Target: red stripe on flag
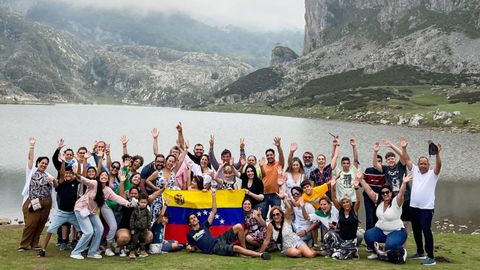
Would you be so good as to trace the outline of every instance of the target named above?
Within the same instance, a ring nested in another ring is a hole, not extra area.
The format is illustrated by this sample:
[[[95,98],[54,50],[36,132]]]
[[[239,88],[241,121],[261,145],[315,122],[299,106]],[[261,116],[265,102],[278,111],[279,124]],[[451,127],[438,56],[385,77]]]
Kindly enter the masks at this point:
[[[187,234],[190,229],[191,228],[187,225],[173,224],[168,224],[166,225],[165,236],[165,240],[176,240],[180,243],[187,243]],[[232,225],[229,225],[225,226],[211,226],[210,228],[210,232],[212,236],[219,236],[232,227]]]

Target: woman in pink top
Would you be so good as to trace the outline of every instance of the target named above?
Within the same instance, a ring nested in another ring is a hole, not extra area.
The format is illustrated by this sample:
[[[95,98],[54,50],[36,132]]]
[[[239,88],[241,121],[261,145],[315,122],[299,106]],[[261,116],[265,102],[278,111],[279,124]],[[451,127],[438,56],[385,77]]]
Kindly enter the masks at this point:
[[[97,180],[90,180],[77,174],[77,179],[83,184],[87,186],[87,189],[84,195],[78,199],[75,205],[74,211],[80,227],[83,234],[70,256],[72,259],[84,259],[84,257],[80,254],[87,249],[88,244],[92,239],[87,256],[89,258],[102,259],[101,255],[97,254],[103,232],[103,226],[97,213],[97,209],[103,205],[107,199],[114,201],[124,206],[131,207],[135,207],[137,202],[130,202],[118,195],[116,195],[112,189],[106,185],[109,178],[108,172],[101,172]]]

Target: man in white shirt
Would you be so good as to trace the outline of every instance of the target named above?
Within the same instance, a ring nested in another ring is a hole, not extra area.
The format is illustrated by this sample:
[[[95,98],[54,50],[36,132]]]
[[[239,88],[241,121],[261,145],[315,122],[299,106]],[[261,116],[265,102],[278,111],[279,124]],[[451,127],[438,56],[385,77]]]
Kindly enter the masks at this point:
[[[407,168],[412,171],[413,181],[411,192],[411,198],[410,202],[412,218],[412,226],[414,237],[417,247],[417,253],[410,257],[413,259],[423,259],[422,265],[435,265],[433,237],[431,227],[434,212],[435,190],[441,168],[441,160],[440,155],[441,149],[441,145],[437,143],[438,152],[435,158],[435,167],[430,169],[429,159],[423,156],[418,159],[417,165],[413,164],[406,150],[408,142],[404,137],[401,141],[402,151],[402,155],[406,161]],[[425,239],[425,249],[423,246],[422,232]],[[427,254],[425,255],[425,250]]]

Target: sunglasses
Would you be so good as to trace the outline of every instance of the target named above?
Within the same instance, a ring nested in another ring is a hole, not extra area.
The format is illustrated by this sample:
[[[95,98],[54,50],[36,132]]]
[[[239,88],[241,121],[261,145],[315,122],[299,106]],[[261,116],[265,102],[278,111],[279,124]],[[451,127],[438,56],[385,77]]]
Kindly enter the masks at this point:
[[[112,170],[113,169],[119,170],[121,168],[117,166],[112,166]]]
[[[281,213],[277,212],[278,213],[273,213],[272,215],[273,217],[277,216],[281,216]]]
[[[300,196],[300,193],[296,192],[292,192],[292,196]]]
[[[382,190],[381,195],[387,195],[391,192],[389,191],[383,191]]]
[[[304,156],[304,159],[312,159],[314,157],[310,156]]]

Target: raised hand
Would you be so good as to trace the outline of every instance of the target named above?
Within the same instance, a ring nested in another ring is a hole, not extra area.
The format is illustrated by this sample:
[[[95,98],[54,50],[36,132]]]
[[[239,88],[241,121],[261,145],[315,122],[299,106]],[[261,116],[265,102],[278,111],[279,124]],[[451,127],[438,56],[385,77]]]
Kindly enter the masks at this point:
[[[244,138],[240,138],[240,149],[242,149],[242,151],[245,147],[245,139]]]
[[[353,147],[357,146],[356,142],[354,138],[351,138],[350,141],[350,145]]]
[[[410,173],[411,174],[404,175],[403,178],[403,183],[407,183],[411,181],[413,178],[412,174]]]
[[[262,157],[262,158],[259,162],[259,166],[262,166],[266,164],[267,162],[266,157]]]
[[[180,122],[178,122],[176,126],[177,132],[180,133],[183,131],[182,123]]]
[[[333,145],[336,146],[340,144],[340,140],[338,136],[335,136],[332,142]]]
[[[359,187],[360,179],[362,178],[362,174],[360,172],[360,178],[358,173],[353,181],[353,184],[355,188],[358,188]]]
[[[380,146],[379,142],[376,142],[374,145],[373,149],[376,153],[377,152],[380,150]]]
[[[390,141],[386,139],[383,139],[383,142],[384,146],[388,147],[392,147],[392,145]]]
[[[408,141],[406,137],[401,137],[400,142],[401,147],[404,148],[408,146]]]
[[[64,141],[63,137],[62,139],[61,137],[57,143],[57,148],[60,149],[64,147],[65,146]]]
[[[78,171],[78,163],[74,163],[73,167],[72,165],[72,170],[74,173],[75,175]]]
[[[93,144],[93,148],[91,148],[95,151],[97,147],[98,141],[99,140],[94,140]]]
[[[151,132],[153,139],[157,139],[159,135],[159,132],[157,128],[153,128]]]
[[[87,151],[84,156],[84,159],[87,160],[89,159],[91,155],[89,151]]]
[[[241,156],[240,159],[241,166],[245,166],[247,162],[247,161],[245,156]]]
[[[298,147],[297,143],[292,143],[290,147],[290,152],[292,152],[292,153],[296,151]]]
[[[121,136],[120,140],[123,145],[126,145],[127,144],[129,140],[127,136],[123,135],[124,136]]]
[[[213,147],[215,142],[215,138],[213,134],[210,135],[210,140],[209,141],[210,147]]]
[[[105,147],[105,153],[106,155],[110,155],[110,144],[106,144]]]
[[[233,166],[234,164],[234,158],[232,155],[229,161],[229,165]]]
[[[124,170],[120,170],[118,173],[118,177],[120,181],[121,182],[125,182],[126,180],[126,174]]]
[[[33,137],[30,137],[29,139],[29,143],[32,148],[35,144],[36,142],[36,139]]]
[[[340,175],[338,175],[336,176],[331,178],[329,182],[331,187],[333,188],[331,189],[333,189],[337,181],[340,177]]]
[[[275,137],[274,140],[274,145],[278,147],[282,146],[281,145],[281,138],[279,137]]]

